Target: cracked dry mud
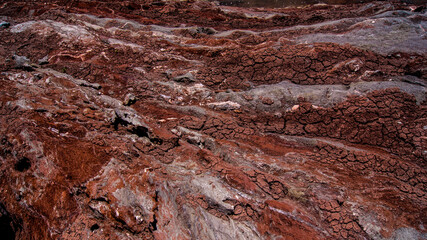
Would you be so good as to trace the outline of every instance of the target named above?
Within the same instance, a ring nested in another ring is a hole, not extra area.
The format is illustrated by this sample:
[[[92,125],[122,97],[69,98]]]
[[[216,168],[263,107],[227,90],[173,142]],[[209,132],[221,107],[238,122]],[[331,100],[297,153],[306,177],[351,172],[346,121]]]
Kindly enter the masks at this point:
[[[319,5],[279,9],[226,7],[203,1],[77,1],[1,1],[0,13],[0,231],[9,239],[426,239],[427,215],[427,103],[426,99],[427,77],[427,19],[426,6],[387,1],[344,5]]]

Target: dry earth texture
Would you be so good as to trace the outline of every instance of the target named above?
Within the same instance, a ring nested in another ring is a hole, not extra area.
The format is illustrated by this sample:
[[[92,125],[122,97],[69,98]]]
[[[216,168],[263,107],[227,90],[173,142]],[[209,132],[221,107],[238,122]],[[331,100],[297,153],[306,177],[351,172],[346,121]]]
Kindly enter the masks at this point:
[[[358,239],[427,239],[427,104],[426,100],[427,76],[427,6],[388,1],[345,5],[319,5],[280,9],[227,7],[205,1],[1,1],[0,9],[0,232],[7,239]]]

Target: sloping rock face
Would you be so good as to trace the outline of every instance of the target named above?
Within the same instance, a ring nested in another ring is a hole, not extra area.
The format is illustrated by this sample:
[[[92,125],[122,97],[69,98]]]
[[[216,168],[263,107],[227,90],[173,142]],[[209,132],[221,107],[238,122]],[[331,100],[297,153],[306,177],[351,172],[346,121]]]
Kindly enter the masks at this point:
[[[77,1],[1,1],[0,11],[0,232],[8,239],[425,239],[427,223],[427,104],[426,100],[427,72],[426,5],[417,6],[404,3],[376,2],[348,5],[316,5],[308,7],[277,9],[233,8],[202,1]]]

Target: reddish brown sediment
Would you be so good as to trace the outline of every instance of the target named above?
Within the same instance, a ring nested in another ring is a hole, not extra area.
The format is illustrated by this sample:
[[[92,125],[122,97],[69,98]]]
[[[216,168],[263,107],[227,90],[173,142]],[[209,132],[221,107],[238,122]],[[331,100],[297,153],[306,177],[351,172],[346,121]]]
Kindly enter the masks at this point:
[[[205,1],[2,1],[0,7],[0,228],[9,239],[426,239],[427,179],[427,122],[426,7],[397,2],[378,2],[342,5],[320,5],[281,9],[224,7]]]

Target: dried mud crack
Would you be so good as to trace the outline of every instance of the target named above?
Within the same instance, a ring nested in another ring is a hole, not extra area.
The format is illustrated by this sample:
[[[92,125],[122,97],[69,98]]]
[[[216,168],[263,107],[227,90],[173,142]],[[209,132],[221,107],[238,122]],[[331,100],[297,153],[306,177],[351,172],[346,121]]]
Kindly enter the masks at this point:
[[[427,6],[388,1],[341,5],[318,4],[296,8],[237,8],[204,1],[2,1],[0,7],[0,233],[8,239],[421,239],[427,238],[427,102],[426,98],[427,82]]]

